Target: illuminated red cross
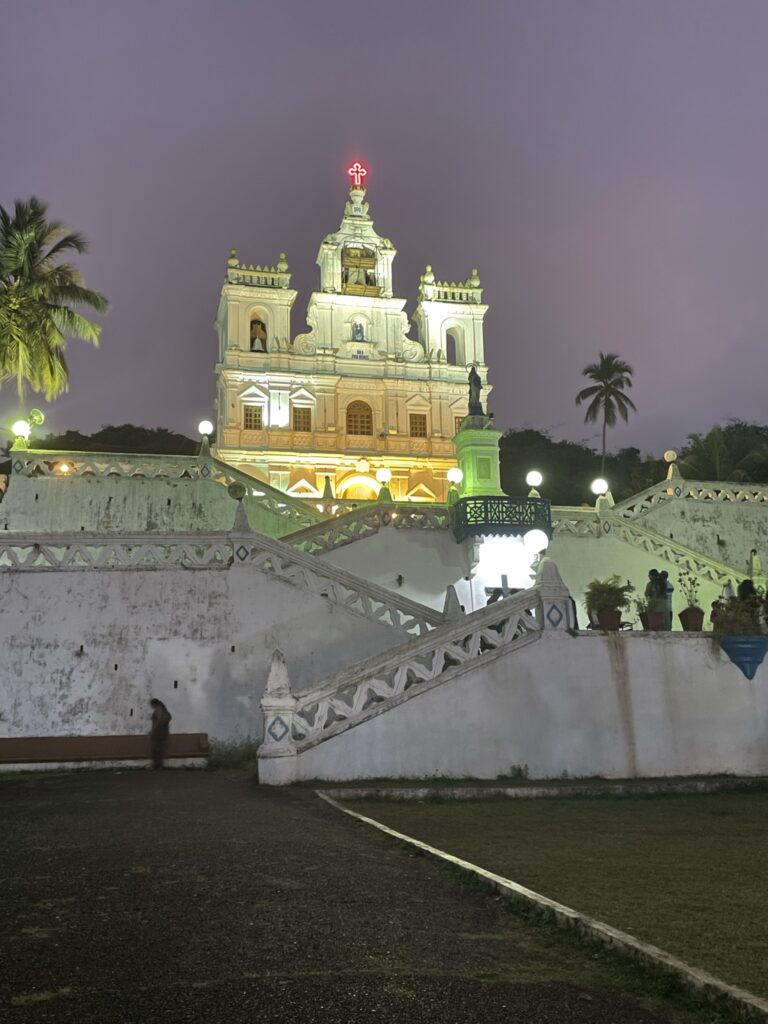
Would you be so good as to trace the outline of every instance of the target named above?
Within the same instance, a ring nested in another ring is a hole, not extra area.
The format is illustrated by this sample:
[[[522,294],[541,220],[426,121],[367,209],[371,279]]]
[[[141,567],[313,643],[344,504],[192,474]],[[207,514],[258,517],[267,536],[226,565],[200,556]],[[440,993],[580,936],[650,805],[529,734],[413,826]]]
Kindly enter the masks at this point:
[[[361,186],[362,180],[368,173],[366,168],[361,165],[359,161],[357,161],[348,169],[347,173],[354,179],[355,186],[359,188]]]

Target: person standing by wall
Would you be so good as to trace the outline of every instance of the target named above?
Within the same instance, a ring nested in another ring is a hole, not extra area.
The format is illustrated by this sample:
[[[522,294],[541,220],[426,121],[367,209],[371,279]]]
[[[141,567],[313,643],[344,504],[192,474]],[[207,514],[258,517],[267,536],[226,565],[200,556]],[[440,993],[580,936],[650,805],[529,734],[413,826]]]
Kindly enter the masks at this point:
[[[659,581],[661,597],[661,603],[660,607],[664,614],[665,618],[665,630],[672,630],[672,596],[674,587],[669,579],[668,571],[664,570],[659,573]]]
[[[152,708],[150,738],[150,754],[152,761],[152,768],[156,770],[162,769],[169,736],[169,727],[172,716],[162,701],[153,697],[149,703]]]

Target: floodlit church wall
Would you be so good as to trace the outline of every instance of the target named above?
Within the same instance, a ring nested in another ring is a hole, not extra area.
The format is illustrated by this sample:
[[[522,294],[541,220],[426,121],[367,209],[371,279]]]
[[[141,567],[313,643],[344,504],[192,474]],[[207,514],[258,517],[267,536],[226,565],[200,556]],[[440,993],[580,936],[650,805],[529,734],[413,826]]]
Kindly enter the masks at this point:
[[[152,695],[166,702],[173,715],[173,728],[180,732],[205,732],[222,740],[261,735],[262,721],[259,705],[274,648],[285,651],[292,677],[305,687],[403,639],[401,634],[382,624],[368,621],[299,588],[276,581],[249,567],[240,566],[227,570],[188,570],[174,569],[103,571],[2,572],[4,598],[0,615],[0,639],[4,652],[0,667],[0,736],[139,733],[148,731],[148,700]]]
[[[621,778],[728,773],[759,776],[768,773],[768,664],[764,663],[750,682],[709,638],[694,635],[582,634],[548,631],[542,639],[412,698],[300,754],[297,778],[333,780],[410,777],[497,778],[527,768],[532,778],[595,776]]]

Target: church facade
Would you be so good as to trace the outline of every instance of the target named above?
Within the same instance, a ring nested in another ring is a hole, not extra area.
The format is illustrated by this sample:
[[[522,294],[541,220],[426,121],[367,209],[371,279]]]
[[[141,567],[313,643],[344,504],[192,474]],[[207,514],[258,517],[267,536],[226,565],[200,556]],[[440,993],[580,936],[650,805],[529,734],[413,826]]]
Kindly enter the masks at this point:
[[[446,501],[448,487],[447,472],[457,464],[453,438],[468,410],[467,371],[474,366],[486,382],[483,324],[487,309],[476,269],[463,284],[438,282],[429,265],[421,278],[414,317],[415,337],[411,339],[405,299],[395,296],[393,284],[394,245],[375,231],[362,181],[367,171],[358,163],[348,170],[352,181],[339,230],[324,237],[318,253],[319,289],[311,294],[306,315],[308,331],[292,336],[290,315],[297,296],[284,253],[274,267],[246,266],[232,250],[217,312],[217,455],[228,463],[297,498],[374,499],[385,481],[395,501]]]

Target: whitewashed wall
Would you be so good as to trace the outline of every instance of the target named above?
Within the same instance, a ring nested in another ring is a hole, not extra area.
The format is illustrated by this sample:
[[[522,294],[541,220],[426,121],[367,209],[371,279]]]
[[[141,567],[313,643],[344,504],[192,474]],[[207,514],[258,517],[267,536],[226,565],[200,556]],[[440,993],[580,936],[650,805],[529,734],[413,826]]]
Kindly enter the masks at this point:
[[[714,559],[746,573],[746,564],[751,548],[757,548],[764,566],[768,566],[768,504],[755,502],[711,502],[673,499],[655,507],[641,520],[642,524],[701,552]],[[739,485],[730,484],[723,486],[734,487]]]
[[[224,531],[231,529],[236,506],[225,487],[213,480],[156,478],[78,476],[69,478],[53,477],[30,477],[14,474],[0,506],[0,529],[15,532],[130,532],[159,531],[163,532]],[[249,495],[245,500],[251,528],[274,537],[297,528],[295,524],[274,514]]]
[[[225,570],[164,570],[0,572],[0,646],[0,735],[112,734],[146,731],[149,696],[157,696],[169,706],[176,731],[204,731],[221,740],[261,735],[262,724],[259,703],[273,649],[284,649],[292,675],[306,686],[404,638],[401,633],[348,612],[324,598],[271,578],[245,565]]]
[[[532,777],[587,776],[624,777],[719,773],[768,774],[768,665],[762,665],[753,681],[748,681],[709,637],[677,635],[579,634],[551,631],[533,643],[417,696],[299,755],[298,779],[348,780],[381,777],[454,777],[497,778],[526,765]]]
[[[396,529],[390,526],[381,528],[379,532],[347,545],[321,554],[321,559],[428,606],[442,610],[447,587],[455,585],[460,602],[472,611],[472,599],[466,577],[470,572],[471,547],[457,544],[449,530]]]
[[[411,599],[439,610],[443,610],[447,586],[454,586],[460,603],[468,613],[486,605],[487,597],[486,590],[500,586],[502,574],[506,576],[509,588],[528,588],[534,576],[531,567],[533,555],[525,549],[519,538],[497,537],[457,543],[449,530],[401,529],[390,525],[382,528],[376,533],[342,547],[319,554],[322,559]]]

